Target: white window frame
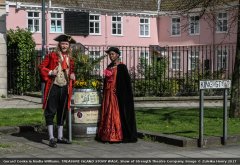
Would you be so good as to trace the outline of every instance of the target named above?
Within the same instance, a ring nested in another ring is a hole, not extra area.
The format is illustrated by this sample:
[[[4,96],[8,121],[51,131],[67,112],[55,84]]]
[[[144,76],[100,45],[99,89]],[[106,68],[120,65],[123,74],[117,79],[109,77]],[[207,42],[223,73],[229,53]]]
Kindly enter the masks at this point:
[[[41,29],[42,31],[41,26],[41,12],[37,10],[29,10],[25,13],[27,13],[27,30],[28,28],[30,32],[35,33],[41,33]],[[33,27],[35,30],[34,26],[35,28],[35,22],[36,20],[40,23],[39,24],[38,27],[39,25],[39,30],[37,31],[33,30],[29,28],[29,23],[28,22],[30,19],[33,20]],[[32,12],[34,16],[34,13],[39,13],[39,16],[38,17],[32,16],[34,17],[30,17],[28,16],[30,12]]]
[[[101,35],[101,15],[99,14],[90,14],[89,16],[89,34],[92,35]],[[90,24],[93,23],[93,27],[92,27],[94,32],[92,33],[91,34],[90,27],[91,29]],[[99,24],[99,28],[98,26],[99,30],[98,34],[96,31],[97,26],[96,28],[96,24]],[[94,20],[91,20],[90,17],[93,16],[94,16]],[[98,21],[95,16],[98,16],[99,17]]]
[[[172,54],[171,62],[171,66],[173,70],[177,71],[181,70],[179,69],[180,67],[180,51],[173,51]],[[174,57],[176,60],[176,64],[174,64]],[[173,66],[176,65],[176,67]]]
[[[194,50],[190,51],[190,53],[188,57],[188,70],[194,70],[198,68],[194,68],[192,67],[193,65],[191,64],[196,64],[194,65],[195,67],[199,65],[199,56],[200,54],[198,50]]]
[[[117,36],[122,36],[123,34],[123,17],[121,16],[112,16],[111,19],[111,31],[112,35]],[[116,34],[113,33],[114,28],[113,27],[114,24],[116,27]],[[118,29],[122,30],[121,31],[121,33],[118,33]],[[113,18],[116,17],[116,21],[113,21]],[[121,18],[121,21],[118,21],[117,18]],[[121,28],[117,27],[120,25]]]
[[[143,17],[139,19],[139,36],[142,37],[150,37],[150,18],[145,18]],[[143,34],[141,34],[142,31],[140,30],[143,29]],[[143,20],[143,23],[141,23],[141,20]],[[147,33],[149,34],[146,34]]]
[[[120,62],[123,62],[123,52],[124,51],[120,50],[120,54],[119,59]]]
[[[228,68],[228,60],[229,56],[228,58],[229,54],[228,49],[224,47],[220,47],[216,50],[217,52],[216,51],[217,59],[217,70],[222,70],[220,69],[227,70]]]
[[[150,54],[148,50],[141,50],[139,53],[139,61],[140,63],[142,58],[144,61],[146,61],[146,64],[149,65],[150,65]]]
[[[175,17],[171,17],[171,36],[180,36],[181,34],[181,18],[178,16],[173,16]],[[179,34],[173,34],[173,33],[175,30],[174,31],[174,27],[175,25],[176,31],[179,31]],[[179,22],[173,22],[174,19],[179,19]]]
[[[100,56],[101,58],[101,51],[99,50],[90,50],[89,53],[89,59],[95,60],[99,58]],[[101,67],[100,62],[98,65],[100,66],[96,67],[98,66],[95,66],[92,68],[94,72],[99,71],[100,71]]]
[[[50,12],[50,33],[63,33],[64,31],[64,23],[63,12]],[[57,26],[56,25],[57,21],[61,21],[61,27],[62,31],[60,32],[59,32],[56,30]],[[52,18],[52,14],[61,14],[61,18]],[[52,24],[51,26],[52,21],[55,21],[55,31],[52,31],[52,26],[51,28]]]
[[[218,12],[216,18],[217,16],[216,28],[216,32],[219,33],[226,33],[228,30],[228,13],[226,12]],[[220,17],[220,13],[221,15],[226,14],[226,17],[221,17],[220,19],[219,15]],[[224,30],[224,27],[226,27],[226,30]]]
[[[189,34],[192,35],[199,35],[200,33],[200,16],[198,15],[191,15],[189,18]],[[198,17],[198,20],[195,18]],[[193,33],[192,31],[193,29]]]

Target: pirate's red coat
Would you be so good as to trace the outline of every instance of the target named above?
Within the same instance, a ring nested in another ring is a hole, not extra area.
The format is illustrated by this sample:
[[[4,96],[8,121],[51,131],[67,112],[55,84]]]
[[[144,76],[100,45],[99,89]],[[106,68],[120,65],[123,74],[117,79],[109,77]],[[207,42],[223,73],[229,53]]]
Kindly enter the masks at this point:
[[[43,104],[43,109],[45,109],[46,108],[49,92],[52,86],[54,78],[53,76],[49,76],[49,74],[50,70],[54,70],[58,65],[59,59],[60,61],[59,57],[56,52],[53,52],[47,55],[46,56],[42,62],[39,66],[40,74],[42,78],[43,81],[45,81],[44,97]],[[70,110],[70,103],[72,95],[72,86],[74,82],[71,80],[70,79],[68,86],[68,110]],[[73,73],[74,73],[74,62],[70,57],[70,68],[68,77],[70,77],[70,74]]]

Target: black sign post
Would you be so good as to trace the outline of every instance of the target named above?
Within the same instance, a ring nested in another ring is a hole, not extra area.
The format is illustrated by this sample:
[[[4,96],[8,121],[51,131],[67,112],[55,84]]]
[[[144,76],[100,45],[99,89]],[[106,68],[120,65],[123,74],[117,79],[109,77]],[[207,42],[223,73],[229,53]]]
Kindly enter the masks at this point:
[[[203,147],[204,145],[204,90],[207,89],[224,89],[224,93],[223,112],[223,144],[226,145],[227,137],[227,91],[231,86],[231,80],[202,80],[204,81],[200,81],[199,86],[200,91],[200,95],[199,114],[199,147]]]

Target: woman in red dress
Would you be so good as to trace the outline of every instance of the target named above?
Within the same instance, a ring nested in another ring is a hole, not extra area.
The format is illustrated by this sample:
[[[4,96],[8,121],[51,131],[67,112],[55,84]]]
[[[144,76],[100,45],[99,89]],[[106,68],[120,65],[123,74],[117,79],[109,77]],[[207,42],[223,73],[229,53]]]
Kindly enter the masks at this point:
[[[105,79],[104,80],[104,85],[102,106],[101,117],[98,129],[98,137],[101,141],[106,142],[137,142],[137,135],[135,117],[134,109],[133,96],[131,87],[131,83],[127,68],[124,64],[119,62],[120,52],[118,48],[114,47],[110,47],[106,52],[109,56],[111,63],[104,72]]]

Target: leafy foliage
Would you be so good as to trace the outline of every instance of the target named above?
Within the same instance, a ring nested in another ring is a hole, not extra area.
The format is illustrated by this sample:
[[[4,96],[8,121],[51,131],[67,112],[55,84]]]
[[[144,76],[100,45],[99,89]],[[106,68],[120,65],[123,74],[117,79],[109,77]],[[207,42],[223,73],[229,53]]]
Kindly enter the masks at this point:
[[[26,91],[30,91],[33,86],[34,86],[35,80],[36,75],[33,75],[33,70],[35,70],[34,60],[35,58],[35,43],[32,37],[32,33],[24,29],[17,28],[16,30],[11,29],[7,31],[7,42],[8,56],[8,60],[12,63],[8,63],[8,67],[11,67],[12,73],[15,75],[11,75],[11,80],[14,85],[15,83],[15,88],[18,92],[16,93],[21,94],[22,94]]]
[[[147,64],[145,59],[144,58],[140,59],[140,62],[137,70],[135,74],[133,70],[131,76],[135,76],[134,88],[135,92],[135,96],[171,96],[175,95],[178,90],[179,86],[177,81],[173,79],[167,79],[167,76],[168,59],[164,57],[160,57],[162,58],[153,58],[151,64]]]
[[[101,85],[102,77],[99,75],[94,74],[93,71],[94,67],[99,64],[101,60],[105,57],[105,55],[101,56],[98,58],[94,60],[89,59],[89,55],[85,54],[78,49],[77,50],[73,50],[72,54],[75,62],[75,68],[76,80],[77,80],[74,85],[77,88],[84,88],[97,89],[97,90],[101,88]]]

